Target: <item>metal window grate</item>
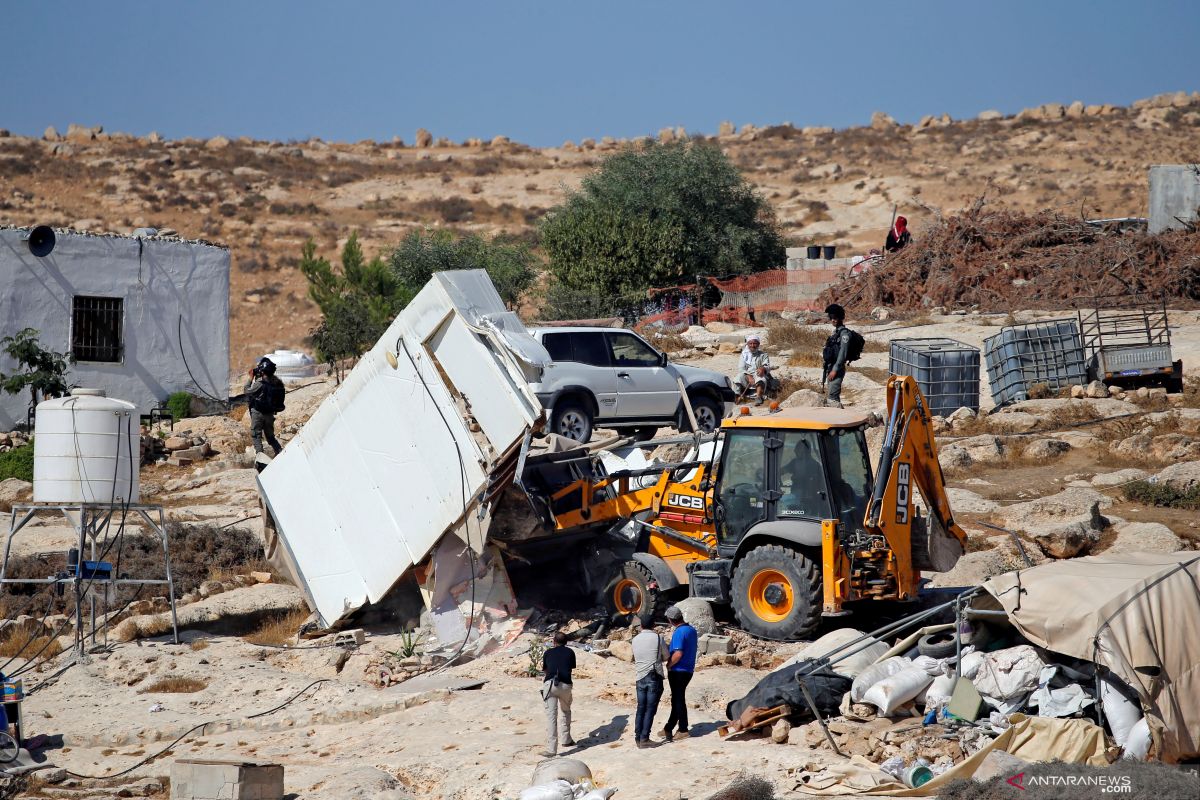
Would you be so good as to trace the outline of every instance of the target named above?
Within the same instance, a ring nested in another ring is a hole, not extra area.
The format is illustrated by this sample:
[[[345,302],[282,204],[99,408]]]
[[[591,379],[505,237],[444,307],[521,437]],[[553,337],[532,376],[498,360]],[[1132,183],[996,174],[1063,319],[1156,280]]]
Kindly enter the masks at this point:
[[[76,361],[108,362],[121,362],[123,355],[123,300],[119,298],[77,296],[73,298],[72,333],[72,352]]]

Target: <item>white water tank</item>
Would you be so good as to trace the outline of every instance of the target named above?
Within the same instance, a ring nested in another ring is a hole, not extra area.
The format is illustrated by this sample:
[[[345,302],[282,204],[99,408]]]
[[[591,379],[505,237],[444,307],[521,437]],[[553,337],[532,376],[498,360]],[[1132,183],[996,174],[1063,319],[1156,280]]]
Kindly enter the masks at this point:
[[[276,365],[276,376],[285,383],[290,383],[317,376],[317,366],[313,358],[304,352],[281,349],[265,355]]]
[[[140,435],[139,415],[133,403],[106,397],[102,389],[73,389],[71,396],[43,401],[36,408],[34,439],[34,502],[71,504],[80,503],[139,502]]]

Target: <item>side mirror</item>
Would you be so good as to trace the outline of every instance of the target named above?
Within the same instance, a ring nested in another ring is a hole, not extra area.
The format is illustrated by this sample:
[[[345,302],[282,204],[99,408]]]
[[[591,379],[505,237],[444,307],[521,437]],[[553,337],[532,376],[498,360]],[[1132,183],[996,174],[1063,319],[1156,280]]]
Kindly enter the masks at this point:
[[[667,353],[663,352],[664,353],[659,353],[659,358],[660,366],[665,367],[669,364]]]

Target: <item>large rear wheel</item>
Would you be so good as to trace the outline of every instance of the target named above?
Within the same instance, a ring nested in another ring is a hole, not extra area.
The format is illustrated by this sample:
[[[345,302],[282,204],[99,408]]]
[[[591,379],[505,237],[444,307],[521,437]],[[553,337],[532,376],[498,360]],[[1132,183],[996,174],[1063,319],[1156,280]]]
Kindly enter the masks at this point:
[[[649,569],[640,563],[631,560],[623,563],[617,576],[608,586],[605,593],[606,603],[611,613],[623,616],[639,616],[644,613],[649,612],[657,618],[665,610],[666,600],[661,595],[657,583]]]
[[[775,640],[797,640],[814,630],[820,622],[822,582],[819,566],[799,551],[782,545],[762,545],[750,551],[739,562],[734,572],[732,584],[732,604],[739,623],[745,631],[757,637]]]

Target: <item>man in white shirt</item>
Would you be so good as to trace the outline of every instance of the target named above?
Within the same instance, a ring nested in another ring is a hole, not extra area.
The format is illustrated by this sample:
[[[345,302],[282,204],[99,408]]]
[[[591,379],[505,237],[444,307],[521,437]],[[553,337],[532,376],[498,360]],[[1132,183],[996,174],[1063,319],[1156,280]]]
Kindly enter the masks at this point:
[[[631,640],[636,673],[636,689],[637,705],[635,717],[635,739],[638,748],[650,748],[650,735],[656,711],[664,690],[664,671],[663,664],[669,656],[664,639],[654,630],[651,615],[647,613],[640,618],[641,631]]]
[[[753,387],[756,395],[756,405],[762,405],[770,373],[769,357],[761,348],[759,336],[751,334],[747,339],[739,360],[739,376],[736,387],[739,397]]]

